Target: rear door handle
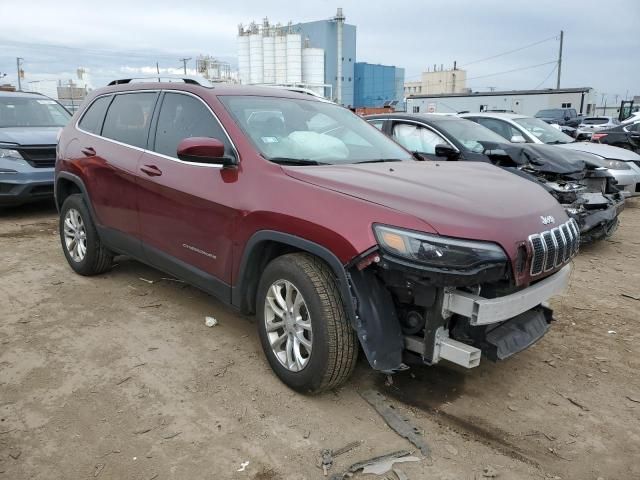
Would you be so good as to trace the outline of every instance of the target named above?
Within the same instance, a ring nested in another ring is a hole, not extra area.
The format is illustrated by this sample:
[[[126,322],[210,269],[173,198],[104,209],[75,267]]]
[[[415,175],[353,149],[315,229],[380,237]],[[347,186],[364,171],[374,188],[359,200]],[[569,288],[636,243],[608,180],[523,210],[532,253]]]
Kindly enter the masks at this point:
[[[92,147],[85,147],[81,149],[82,153],[87,156],[95,156],[96,154],[96,152],[94,148]]]
[[[145,165],[140,168],[140,170],[149,176],[161,176],[162,172],[157,166],[153,165]]]

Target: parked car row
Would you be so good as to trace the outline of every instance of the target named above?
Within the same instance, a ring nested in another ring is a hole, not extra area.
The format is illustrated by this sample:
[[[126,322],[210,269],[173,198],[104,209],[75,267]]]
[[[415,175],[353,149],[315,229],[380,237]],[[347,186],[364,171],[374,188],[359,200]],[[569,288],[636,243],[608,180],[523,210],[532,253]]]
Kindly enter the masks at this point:
[[[110,270],[116,255],[124,254],[186,281],[247,314],[256,314],[258,334],[266,357],[277,377],[294,390],[315,393],[341,385],[353,371],[360,347],[373,369],[390,374],[407,368],[406,357],[417,358],[430,366],[444,359],[467,368],[478,366],[481,356],[501,361],[529,347],[545,335],[554,316],[546,301],[565,289],[580,242],[612,235],[625,200],[609,163],[594,154],[558,145],[564,142],[536,140],[552,134],[538,124],[502,133],[474,121],[453,116],[392,114],[361,118],[342,107],[307,94],[268,88],[153,81],[138,83],[125,78],[92,92],[60,133],[57,144],[54,182],[61,247],[72,270],[87,277]],[[8,169],[25,160],[27,146],[52,145],[50,138],[21,140],[16,134],[0,148],[14,151],[1,166]],[[55,104],[35,102],[54,117]],[[29,121],[22,128],[40,128],[41,123]]]

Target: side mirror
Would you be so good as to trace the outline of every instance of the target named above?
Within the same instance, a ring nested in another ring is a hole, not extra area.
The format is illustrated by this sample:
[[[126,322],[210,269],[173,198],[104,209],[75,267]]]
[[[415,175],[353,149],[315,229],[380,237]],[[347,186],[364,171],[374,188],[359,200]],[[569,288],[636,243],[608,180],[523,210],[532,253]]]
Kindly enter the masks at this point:
[[[177,155],[179,159],[188,162],[196,163],[215,164],[225,166],[232,166],[237,165],[237,159],[231,157],[225,156],[225,146],[221,141],[215,138],[207,137],[192,137],[182,140],[179,144],[177,150]]]
[[[510,142],[513,143],[526,143],[526,139],[521,135],[514,135],[510,138]]]
[[[452,146],[448,144],[437,144],[435,147],[435,155],[439,157],[444,157],[450,160],[455,160],[460,157],[460,152]]]

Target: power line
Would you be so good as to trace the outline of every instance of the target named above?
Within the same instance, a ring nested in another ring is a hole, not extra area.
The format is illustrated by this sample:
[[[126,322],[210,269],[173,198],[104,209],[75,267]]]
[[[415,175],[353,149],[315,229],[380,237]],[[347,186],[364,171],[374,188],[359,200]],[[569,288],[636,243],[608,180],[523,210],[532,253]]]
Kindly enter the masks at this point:
[[[554,36],[520,47],[516,49],[511,50],[498,54],[472,61],[462,65],[466,67],[466,66],[478,63],[496,58],[523,50],[558,38],[555,34]]]
[[[500,72],[473,77],[466,78],[467,81],[476,79],[483,78],[500,75],[534,68],[551,64],[557,64],[556,60],[546,62],[534,65],[526,66]]]
[[[542,86],[551,76],[557,68],[558,67],[557,62],[549,73],[544,79],[544,80],[537,85],[534,89],[535,90]]]

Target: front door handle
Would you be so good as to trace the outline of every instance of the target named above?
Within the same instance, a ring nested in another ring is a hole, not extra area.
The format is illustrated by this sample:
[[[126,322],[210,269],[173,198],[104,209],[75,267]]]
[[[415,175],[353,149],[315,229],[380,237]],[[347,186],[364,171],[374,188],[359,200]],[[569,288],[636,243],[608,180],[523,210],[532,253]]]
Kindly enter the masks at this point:
[[[82,153],[87,156],[95,156],[96,154],[96,152],[94,148],[92,147],[85,147],[81,149],[81,151]]]
[[[145,165],[140,168],[140,170],[149,176],[161,176],[162,172],[157,166],[153,165]]]

